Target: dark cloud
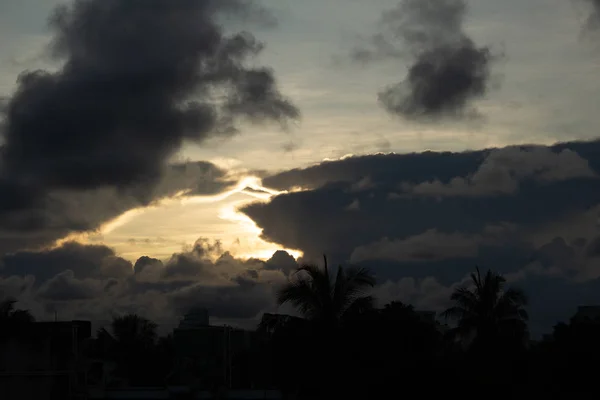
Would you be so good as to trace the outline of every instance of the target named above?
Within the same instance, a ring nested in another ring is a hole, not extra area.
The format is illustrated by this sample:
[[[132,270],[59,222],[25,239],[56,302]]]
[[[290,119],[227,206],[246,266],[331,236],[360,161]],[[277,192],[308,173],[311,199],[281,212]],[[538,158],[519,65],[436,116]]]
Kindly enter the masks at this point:
[[[231,133],[231,120],[240,117],[279,119],[296,116],[296,110],[277,90],[270,70],[246,68],[243,63],[263,47],[249,32],[226,37],[215,19],[217,13],[244,6],[229,0],[223,8],[217,0],[154,0],[150,1],[78,0],[70,6],[59,7],[50,18],[55,34],[51,50],[53,55],[65,63],[56,73],[40,71],[26,72],[19,77],[19,87],[9,102],[4,128],[3,173],[28,185],[75,188],[94,188],[104,185],[130,185],[141,181],[159,179],[163,162],[187,139],[202,140],[211,135]],[[220,104],[211,95],[216,88],[226,91],[224,103]]]
[[[33,311],[40,318],[53,317],[56,310],[62,318],[83,318],[97,321],[110,320],[112,315],[127,312],[137,312],[159,321],[175,320],[193,307],[204,307],[209,309],[211,316],[218,319],[239,322],[252,321],[265,310],[272,310],[275,306],[274,290],[286,281],[288,273],[297,265],[293,257],[284,252],[276,252],[271,259],[265,261],[256,259],[242,260],[236,258],[222,248],[219,243],[200,238],[195,244],[163,261],[145,256],[138,259],[134,265],[118,256],[108,247],[67,243],[53,250],[18,253],[0,258],[0,297],[13,296]]]
[[[560,321],[567,321],[576,311],[578,306],[596,304],[600,303],[600,264],[585,257],[577,247],[570,245],[561,237],[556,237],[537,249],[531,248],[531,256],[516,266],[506,265],[506,256],[496,264],[491,263],[480,265],[485,268],[491,265],[493,269],[504,273],[510,286],[516,286],[525,290],[529,297],[530,329],[535,338],[550,332],[553,325]],[[466,283],[474,264],[482,262],[482,257],[466,259],[460,259],[461,266],[451,260],[437,263],[435,272],[430,269],[425,273],[414,273],[406,263],[396,263],[394,267],[404,269],[404,276],[394,277],[383,281],[375,293],[383,303],[393,300],[399,300],[414,304],[418,309],[441,310],[449,306],[449,297],[453,289]],[[579,279],[581,272],[589,273],[586,279]],[[514,251],[514,247],[507,247],[503,253]],[[447,279],[450,274],[453,279]]]
[[[263,185],[280,190],[289,190],[295,187],[307,189],[315,189],[342,183],[354,187],[360,182],[369,181],[371,186],[380,182],[387,183],[392,182],[396,183],[407,182],[418,183],[435,180],[448,184],[455,177],[473,177],[478,170],[495,169],[508,170],[507,174],[514,174],[513,170],[521,165],[527,170],[529,175],[545,175],[548,169],[562,171],[551,163],[561,163],[563,174],[570,170],[564,163],[573,157],[577,170],[587,166],[593,171],[600,171],[600,141],[582,141],[558,144],[549,147],[543,146],[509,146],[505,148],[457,152],[439,152],[427,151],[419,153],[396,154],[392,153],[350,157],[335,161],[328,161],[306,168],[297,168],[279,172],[263,178]]]
[[[208,287],[201,284],[187,287],[175,292],[170,295],[170,300],[175,308],[180,311],[188,310],[195,305],[202,304],[215,318],[226,318],[241,319],[257,317],[259,313],[267,308],[272,307],[274,303],[273,291],[266,285],[248,281],[241,282],[238,280],[234,284],[226,286],[216,286]]]
[[[486,226],[508,224],[539,225],[576,212],[584,212],[600,203],[596,174],[600,169],[597,156],[600,142],[561,144],[550,149],[538,146],[513,147],[470,153],[426,153],[420,154],[358,157],[337,162],[329,162],[316,167],[282,173],[265,180],[266,184],[274,183],[281,188],[300,186],[316,187],[316,189],[285,194],[276,197],[269,202],[253,204],[242,210],[262,228],[264,238],[290,248],[297,248],[311,254],[321,254],[326,251],[348,255],[357,247],[385,238],[399,239],[421,234],[431,229],[450,234],[457,230],[473,234],[480,233]],[[349,217],[344,209],[357,199],[361,206]],[[365,180],[368,175],[371,184],[361,191],[356,192],[357,183]],[[416,190],[432,183],[441,190]],[[505,190],[498,184],[505,182]],[[456,182],[469,182],[463,186]]]
[[[142,274],[146,270],[151,269],[155,267],[161,268],[163,265],[161,261],[157,259],[146,256],[141,256],[135,263],[133,267],[134,274],[138,275]]]
[[[130,209],[148,206],[161,199],[183,193],[190,195],[206,195],[215,194],[231,188],[237,183],[235,179],[227,176],[226,172],[209,163],[203,161],[169,165],[165,170],[163,177],[154,185],[146,187],[144,183],[126,188],[120,189],[113,187],[107,187],[90,190],[54,190],[39,198],[34,197],[33,204],[29,198],[16,209],[0,211],[4,218],[0,220],[0,254],[21,249],[30,249],[48,245],[72,232],[83,232],[97,229],[105,222],[115,218]]]
[[[368,38],[366,42],[366,46],[356,46],[350,53],[350,58],[354,61],[365,65],[373,62],[405,57],[406,53],[390,42],[384,33],[378,33]]]
[[[564,182],[572,179],[585,178],[594,178],[598,175],[590,168],[589,162],[570,149],[564,149],[558,152],[545,147],[520,147],[516,146],[502,149],[490,153],[474,173],[465,178],[461,177],[454,177],[447,183],[443,183],[439,180],[433,180],[415,185],[406,185],[403,189],[414,194],[433,196],[468,196],[485,197],[503,194],[511,194],[519,190],[520,183],[526,180],[541,182]]]
[[[259,122],[274,121],[285,124],[287,119],[298,117],[298,111],[278,90],[273,73],[269,68],[247,66],[249,61],[262,50],[263,44],[248,32],[227,34],[219,21],[232,15],[248,20],[269,22],[268,12],[249,1],[181,0],[76,0],[72,4],[58,7],[49,18],[54,37],[48,53],[63,65],[56,71],[25,71],[20,75],[16,91],[6,103],[0,128],[0,222],[0,237],[7,237],[0,251],[20,248],[25,243],[32,247],[45,244],[70,232],[90,229],[130,208],[146,205],[153,200],[184,190],[194,194],[213,193],[226,186],[218,169],[206,162],[167,167],[167,162],[187,139],[198,143],[214,135],[232,135],[241,121]],[[87,216],[72,214],[84,208]]]
[[[277,270],[282,271],[286,275],[298,268],[298,262],[289,253],[279,250],[274,253],[270,259],[265,262],[265,268],[271,270]]]
[[[67,270],[58,274],[43,284],[37,293],[39,297],[46,300],[61,301],[81,300],[90,299],[101,295],[103,290],[101,282],[89,279],[84,280],[75,278],[73,271]]]
[[[166,265],[162,272],[162,276],[167,279],[209,279],[213,277],[217,277],[217,271],[214,270],[211,257],[215,255],[228,255],[228,253],[223,253],[220,242],[211,243],[205,239],[201,239],[194,244],[191,250],[173,255]],[[219,271],[220,274],[226,271]]]
[[[420,234],[403,239],[392,240],[385,238],[354,249],[350,256],[350,261],[356,263],[366,260],[388,260],[402,262],[432,262],[449,259],[461,259],[476,258],[483,246],[503,246],[510,242],[509,235],[514,233],[510,226],[499,226],[485,228],[481,234],[467,235],[459,232],[451,233],[445,233],[439,232],[435,229],[428,230]]]
[[[592,305],[600,303],[600,279],[594,278],[582,282],[574,280],[551,264],[542,268],[539,263],[532,260],[531,264],[523,265],[517,273],[504,275],[508,278],[508,285],[521,288],[528,294],[529,300],[528,310],[530,317],[529,328],[535,338],[550,332],[553,326],[559,321],[567,321],[577,311],[577,307],[583,305]],[[444,283],[434,276],[420,277],[415,278],[410,276],[382,282],[376,292],[380,302],[384,303],[393,300],[398,300],[414,304],[417,309],[432,310],[442,310],[449,306],[449,297],[453,289],[468,283],[468,275],[462,270],[455,273],[454,282]],[[441,269],[452,265],[439,265]],[[554,242],[561,241],[557,237]]]
[[[455,153],[447,152],[428,152],[408,154],[380,154],[346,158],[341,161],[327,161],[312,167],[292,169],[262,178],[265,186],[281,190],[289,190],[295,187],[300,187],[306,189],[315,189],[331,184],[346,183],[355,184],[371,175],[377,176],[378,180],[387,181],[412,181],[421,182],[435,176],[444,181],[451,179],[454,175],[463,176],[473,172],[476,165],[482,161],[488,152],[482,151],[472,152]]]
[[[491,65],[495,58],[490,49],[476,45],[464,30],[464,20],[468,6],[464,0],[402,0],[395,8],[384,13],[381,22],[384,32],[374,36],[366,48],[356,50],[351,56],[356,60],[363,62],[389,58],[410,59],[407,77],[402,82],[389,86],[380,92],[378,98],[381,103],[388,112],[410,119],[420,120],[435,119],[444,117],[459,118],[470,118],[478,115],[477,110],[471,106],[472,101],[482,97],[486,94],[490,85]],[[401,49],[396,46],[396,42],[402,43]]]
[[[586,252],[589,257],[599,257],[600,255],[600,236],[598,236],[591,241],[587,247]]]
[[[527,290],[537,291],[542,282],[550,282],[561,293],[594,285],[600,274],[596,246],[599,233],[600,191],[598,184],[600,168],[600,141],[563,143],[552,146],[516,146],[472,152],[448,153],[397,154],[357,157],[279,173],[264,180],[265,184],[283,190],[299,186],[307,189],[276,196],[268,202],[248,205],[242,211],[256,222],[266,240],[304,251],[304,260],[318,261],[325,252],[333,263],[353,262],[373,269],[380,283],[388,286],[387,298],[406,289],[414,294],[409,299],[420,307],[443,307],[452,289],[478,265],[515,277],[523,275],[520,281]],[[567,306],[543,309],[544,296],[552,295],[545,291],[530,293],[543,317],[535,323],[548,328],[548,321],[566,317],[583,298],[576,294]],[[355,201],[361,206],[349,213],[346,208]],[[600,301],[592,296],[588,301]]]
[[[133,271],[131,263],[117,256],[113,250],[103,245],[85,245],[74,242],[68,242],[60,247],[50,250],[35,252],[20,252],[3,256],[0,260],[0,275],[5,276],[24,276],[31,275],[36,277],[36,283],[40,284],[45,282],[68,269],[76,279],[120,277],[131,275]]]
[[[584,27],[584,33],[590,33],[597,34],[600,30],[600,0],[581,0],[590,6],[590,13],[586,20]]]

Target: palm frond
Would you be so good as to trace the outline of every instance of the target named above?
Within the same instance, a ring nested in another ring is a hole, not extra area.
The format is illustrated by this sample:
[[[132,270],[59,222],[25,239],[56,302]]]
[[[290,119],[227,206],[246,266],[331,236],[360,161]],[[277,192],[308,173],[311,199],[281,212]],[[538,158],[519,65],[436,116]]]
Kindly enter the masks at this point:
[[[526,295],[522,290],[515,288],[510,288],[503,293],[502,300],[508,301],[512,304],[519,306],[526,306],[528,303],[528,299]]]
[[[367,296],[367,290],[374,286],[375,280],[370,271],[365,268],[351,268],[353,267],[347,269],[347,273],[341,272],[338,277],[342,279],[339,284],[336,277],[336,288],[334,300],[337,312],[340,314],[344,313],[354,302],[366,296]]]
[[[367,290],[376,284],[372,274],[366,268],[351,268],[345,269],[340,266],[337,271],[335,278],[330,274],[326,256],[324,256],[324,269],[311,264],[300,266],[296,271],[293,278],[277,292],[277,303],[281,305],[287,303],[292,304],[305,318],[310,319],[314,322],[324,323],[328,326],[334,326],[343,319],[345,312],[372,307],[373,300],[368,295]]]
[[[322,269],[315,265],[311,264],[306,264],[299,267],[295,272],[296,275],[303,273],[307,274],[309,279],[316,289],[325,293],[329,293],[332,289],[329,275],[327,270]]]
[[[529,319],[529,316],[527,311],[524,309],[519,309],[518,312],[518,314],[521,320],[526,321],[530,320]]]
[[[463,335],[484,335],[486,340],[490,340],[498,334],[508,334],[513,335],[519,332],[526,332],[527,314],[523,307],[527,304],[527,298],[522,291],[512,288],[504,290],[506,279],[501,275],[489,270],[483,276],[478,266],[471,275],[472,288],[463,287],[457,288],[450,297],[454,305],[441,314],[448,319],[455,319],[458,323],[455,331]]]
[[[359,268],[351,267],[347,269],[346,274],[351,281],[356,285],[363,287],[372,287],[376,284],[375,278],[369,269],[365,268]]]
[[[302,278],[295,281],[290,282],[278,291],[277,296],[277,302],[280,306],[286,303],[290,303],[299,310],[302,315],[309,318],[315,316],[320,310],[322,305],[318,295],[315,291],[311,281],[306,278]]]
[[[373,296],[366,296],[355,299],[344,311],[342,317],[344,318],[363,314],[374,309],[375,300]]]
[[[455,303],[460,307],[466,310],[474,311],[477,307],[479,303],[479,299],[476,293],[472,291],[465,287],[458,287],[451,295],[451,300]]]
[[[477,290],[480,290],[483,285],[482,279],[481,278],[481,274],[478,266],[476,266],[476,270],[475,272],[470,274],[472,282]]]
[[[344,306],[348,285],[348,281],[343,267],[339,265],[337,272],[334,285],[332,297],[333,297],[333,307],[338,310]]]
[[[440,314],[443,318],[448,319],[460,320],[465,318],[472,313],[468,310],[462,307],[458,306],[454,306],[447,309]]]

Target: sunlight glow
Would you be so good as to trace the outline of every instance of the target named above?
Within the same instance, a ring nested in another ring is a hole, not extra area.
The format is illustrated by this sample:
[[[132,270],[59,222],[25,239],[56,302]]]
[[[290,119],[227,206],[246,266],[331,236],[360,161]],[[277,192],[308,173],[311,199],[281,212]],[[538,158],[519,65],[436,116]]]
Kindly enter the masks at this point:
[[[56,248],[67,242],[72,241],[84,243],[94,242],[99,243],[113,241],[103,236],[113,233],[136,219],[141,218],[151,210],[175,205],[186,206],[204,204],[219,203],[237,194],[242,194],[251,198],[245,200],[229,202],[218,210],[218,219],[231,222],[238,227],[229,233],[229,229],[222,232],[227,236],[231,236],[234,243],[239,241],[240,235],[244,242],[243,246],[233,246],[230,250],[236,257],[244,259],[252,258],[269,259],[276,250],[284,250],[296,258],[301,257],[303,252],[293,249],[285,249],[275,244],[264,241],[261,237],[262,231],[249,217],[238,210],[245,205],[255,202],[268,202],[272,197],[288,192],[274,190],[263,186],[261,179],[255,176],[249,175],[239,179],[237,184],[230,190],[215,195],[205,196],[188,196],[189,191],[183,191],[170,198],[165,198],[154,202],[148,206],[129,210],[117,217],[105,223],[95,231],[72,234],[55,242],[52,248]],[[290,192],[306,190],[302,188],[293,188]],[[165,224],[159,222],[156,226]]]
[[[348,153],[338,158],[324,158],[323,161],[324,162],[341,161],[346,159],[351,158],[355,156],[356,155],[352,153]]]

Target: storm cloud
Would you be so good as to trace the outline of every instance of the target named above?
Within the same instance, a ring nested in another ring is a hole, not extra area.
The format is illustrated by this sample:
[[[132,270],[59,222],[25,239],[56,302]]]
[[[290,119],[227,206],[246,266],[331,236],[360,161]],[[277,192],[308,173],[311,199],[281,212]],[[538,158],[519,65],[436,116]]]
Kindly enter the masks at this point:
[[[584,27],[584,33],[593,33],[598,34],[600,31],[600,0],[581,0],[585,3],[590,7],[590,13],[586,20]]]
[[[495,57],[490,48],[477,45],[464,30],[464,21],[468,6],[464,0],[402,0],[395,8],[384,13],[381,20],[382,32],[374,36],[367,47],[354,52],[353,58],[362,62],[386,59],[410,60],[407,75],[403,81],[384,88],[378,95],[379,101],[388,112],[412,120],[433,120],[446,117],[459,119],[477,117],[479,112],[472,106],[473,100],[483,97],[490,87],[491,67]]]
[[[598,181],[600,141],[566,143],[550,147],[540,146],[518,146],[470,152],[450,153],[391,154],[348,158],[342,161],[328,162],[312,167],[282,172],[265,179],[265,185],[271,184],[281,190],[299,187],[306,189],[276,196],[270,202],[250,204],[242,210],[263,229],[264,237],[289,248],[297,248],[317,255],[325,251],[339,251],[350,253],[354,248],[383,238],[398,239],[420,234],[432,229],[447,233],[460,229],[464,232],[479,233],[488,225],[508,224],[529,225],[542,224],[575,212],[586,212],[600,203]],[[356,200],[360,201],[360,210],[354,210],[351,217],[345,209]],[[370,185],[356,185],[368,178]]]
[[[293,257],[284,252],[276,252],[270,260],[249,259],[243,260],[234,257],[221,247],[220,243],[200,238],[194,245],[164,260],[155,259],[145,256],[132,263],[120,257],[111,249],[102,245],[86,245],[70,242],[51,250],[20,252],[0,258],[0,298],[7,296],[17,298],[22,305],[31,309],[38,319],[52,318],[54,311],[59,310],[62,318],[81,318],[96,321],[110,320],[111,316],[129,312],[136,312],[158,321],[174,321],[195,306],[208,308],[211,316],[218,319],[253,324],[264,310],[272,310],[275,306],[274,290],[286,281],[290,271],[298,266]]]
[[[219,21],[227,16],[272,23],[267,11],[247,1],[185,0],[76,0],[72,4],[59,6],[49,18],[53,39],[47,53],[62,64],[57,71],[25,71],[19,76],[17,88],[2,109],[3,118],[0,127],[0,234],[13,244],[0,246],[8,249],[21,247],[23,230],[36,231],[43,227],[51,230],[31,239],[30,245],[35,246],[63,236],[68,232],[89,229],[131,207],[147,204],[158,197],[172,195],[174,190],[217,191],[220,185],[216,179],[201,188],[179,167],[168,167],[167,163],[186,140],[201,142],[211,137],[233,135],[240,123],[272,121],[285,125],[286,121],[300,115],[294,105],[278,91],[273,71],[265,67],[246,66],[265,46],[249,32],[228,34]],[[98,200],[111,209],[95,215],[94,221],[82,221],[70,214],[73,204],[94,203]],[[180,173],[190,185],[180,185]]]
[[[232,188],[237,182],[236,177],[228,176],[227,172],[208,162],[190,162],[179,164],[172,164],[165,167],[161,179],[152,185],[148,185],[144,182],[124,188],[107,186],[85,190],[69,189],[53,190],[40,197],[24,197],[22,203],[18,203],[10,209],[5,208],[0,213],[4,216],[0,221],[0,254],[25,249],[33,249],[48,245],[72,233],[92,231],[129,210],[149,206],[164,198],[180,194],[195,195],[212,195]],[[12,199],[15,192],[2,192],[2,198]]]
[[[352,263],[371,268],[382,286],[378,289],[383,298],[390,300],[393,293],[408,291],[403,299],[414,303],[418,307],[440,310],[447,305],[448,295],[477,265],[503,273],[530,292],[536,334],[558,320],[568,318],[579,302],[591,304],[600,301],[600,297],[590,295],[598,285],[600,274],[597,239],[600,235],[600,190],[598,184],[600,168],[600,141],[563,143],[552,146],[512,146],[478,151],[376,155],[327,162],[304,169],[285,171],[265,179],[264,183],[283,190],[297,188],[301,189],[276,196],[267,203],[247,205],[243,210],[262,229],[264,239],[286,247],[302,250],[306,261],[318,261],[323,253],[327,253],[333,263]],[[575,293],[566,305],[557,305],[552,292],[540,289],[546,283],[560,292]],[[351,204],[361,204],[357,209],[347,210]]]

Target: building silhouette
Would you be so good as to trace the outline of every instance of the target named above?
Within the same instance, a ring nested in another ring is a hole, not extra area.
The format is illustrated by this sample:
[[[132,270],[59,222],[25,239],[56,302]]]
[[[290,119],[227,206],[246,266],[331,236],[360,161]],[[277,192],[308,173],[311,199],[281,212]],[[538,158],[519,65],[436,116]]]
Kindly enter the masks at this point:
[[[75,398],[86,391],[86,361],[81,355],[81,344],[87,339],[91,337],[91,325],[89,321],[61,321],[59,322],[35,322],[20,327],[18,334],[7,337],[0,343],[0,398],[8,400],[17,399],[61,400]]]
[[[225,387],[230,388],[238,386],[239,381],[235,373],[236,361],[245,355],[252,353],[258,346],[257,333],[228,326],[216,326],[210,325],[208,309],[200,308],[192,308],[184,317],[180,324],[173,332],[173,339],[177,367],[171,379],[172,383],[186,383],[193,382],[197,386],[203,388]]]
[[[600,321],[600,306],[579,306],[575,314],[573,315],[572,320],[574,322],[585,322]]]

